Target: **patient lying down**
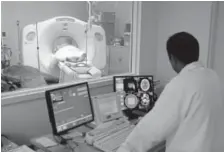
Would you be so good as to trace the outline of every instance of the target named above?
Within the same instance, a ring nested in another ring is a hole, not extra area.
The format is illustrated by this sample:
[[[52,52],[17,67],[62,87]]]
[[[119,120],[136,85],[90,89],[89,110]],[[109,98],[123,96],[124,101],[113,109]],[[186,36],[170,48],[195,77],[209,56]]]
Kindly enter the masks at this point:
[[[49,68],[52,74],[60,70],[65,73],[64,74],[73,78],[74,79],[85,79],[99,77],[101,76],[101,71],[95,67],[93,66],[85,52],[81,50],[74,46],[70,45],[66,45],[57,50],[57,51],[53,56],[52,54],[52,59]]]

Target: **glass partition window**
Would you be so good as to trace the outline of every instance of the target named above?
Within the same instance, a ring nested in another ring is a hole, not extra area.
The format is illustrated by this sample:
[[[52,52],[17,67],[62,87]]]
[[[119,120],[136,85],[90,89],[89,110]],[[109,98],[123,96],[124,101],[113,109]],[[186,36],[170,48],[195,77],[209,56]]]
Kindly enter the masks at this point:
[[[132,54],[132,28],[134,2],[128,1],[123,2],[117,1],[101,1],[97,2],[91,1],[66,1],[15,1],[3,1],[2,6],[1,29],[2,33],[1,42],[1,63],[2,71],[1,75],[2,79],[1,88],[2,93],[27,88],[34,88],[42,86],[46,86],[54,84],[101,78],[107,76],[131,72]]]

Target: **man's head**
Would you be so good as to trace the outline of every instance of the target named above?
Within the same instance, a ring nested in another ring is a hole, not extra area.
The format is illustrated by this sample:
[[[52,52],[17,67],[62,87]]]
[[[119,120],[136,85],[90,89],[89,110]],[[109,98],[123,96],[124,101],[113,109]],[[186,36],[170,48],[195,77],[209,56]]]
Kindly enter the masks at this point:
[[[171,64],[174,70],[178,73],[183,69],[186,65],[199,60],[199,44],[196,38],[190,34],[186,32],[181,32],[173,35],[168,39],[166,47],[170,61]]]

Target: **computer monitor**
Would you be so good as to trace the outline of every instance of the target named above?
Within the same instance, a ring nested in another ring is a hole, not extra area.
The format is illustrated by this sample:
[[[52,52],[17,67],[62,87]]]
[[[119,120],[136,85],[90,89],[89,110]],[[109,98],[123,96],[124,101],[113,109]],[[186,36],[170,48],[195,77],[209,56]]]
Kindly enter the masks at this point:
[[[46,91],[46,98],[49,115],[49,118],[52,126],[53,134],[57,135],[61,135],[64,134],[70,130],[80,126],[91,122],[94,120],[94,116],[88,84],[86,83],[80,83],[73,85],[59,88],[51,90]]]
[[[119,99],[116,93],[114,92],[111,93],[109,93],[92,97],[93,106],[95,118],[95,122],[97,126],[98,125],[111,121],[118,119],[124,116],[121,110],[121,107]]]
[[[153,76],[151,75],[139,75],[137,76],[114,76],[113,80],[114,82],[114,92],[118,92],[116,93],[120,95],[120,99],[121,103],[122,101],[124,102],[120,104],[124,104],[128,109],[136,110],[134,109],[145,111],[147,112],[148,111],[154,106],[154,101],[153,97],[154,95]]]

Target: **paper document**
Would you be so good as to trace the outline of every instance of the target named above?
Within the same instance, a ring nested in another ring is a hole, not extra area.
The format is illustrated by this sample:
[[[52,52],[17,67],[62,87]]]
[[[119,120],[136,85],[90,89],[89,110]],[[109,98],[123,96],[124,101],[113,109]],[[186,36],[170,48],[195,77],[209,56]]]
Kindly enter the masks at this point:
[[[43,137],[39,138],[35,141],[40,144],[44,147],[52,147],[57,145],[58,144],[54,141],[46,137]]]

